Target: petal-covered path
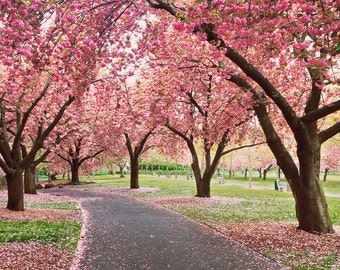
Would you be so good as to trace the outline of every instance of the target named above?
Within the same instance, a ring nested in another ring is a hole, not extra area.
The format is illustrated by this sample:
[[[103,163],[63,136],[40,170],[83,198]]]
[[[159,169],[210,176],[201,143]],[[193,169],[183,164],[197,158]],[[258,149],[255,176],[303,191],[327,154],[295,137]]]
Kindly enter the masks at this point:
[[[46,192],[74,197],[80,200],[81,207],[85,215],[85,223],[79,248],[72,269],[101,270],[132,270],[145,269],[158,270],[169,269],[184,270],[193,269],[197,270],[220,269],[283,269],[282,267],[252,250],[217,233],[213,230],[197,223],[190,219],[165,209],[146,204],[129,197],[75,189],[54,189]]]

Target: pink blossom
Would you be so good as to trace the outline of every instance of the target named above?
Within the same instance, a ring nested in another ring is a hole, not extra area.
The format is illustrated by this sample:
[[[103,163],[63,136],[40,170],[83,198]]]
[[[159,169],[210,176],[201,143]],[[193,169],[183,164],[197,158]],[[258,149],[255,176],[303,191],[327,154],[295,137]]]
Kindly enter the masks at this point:
[[[186,29],[185,25],[180,21],[176,21],[178,22],[173,23],[173,28],[178,31],[182,32],[183,30],[183,33]]]
[[[246,24],[247,22],[248,21],[244,18],[242,18],[236,17],[234,20],[235,24],[240,26]]]
[[[21,20],[14,20],[12,23],[13,26],[18,28],[23,29],[25,28],[25,25],[23,21]]]
[[[293,49],[297,51],[301,51],[305,49],[309,46],[309,42],[305,41],[302,43],[297,43],[293,44]]]

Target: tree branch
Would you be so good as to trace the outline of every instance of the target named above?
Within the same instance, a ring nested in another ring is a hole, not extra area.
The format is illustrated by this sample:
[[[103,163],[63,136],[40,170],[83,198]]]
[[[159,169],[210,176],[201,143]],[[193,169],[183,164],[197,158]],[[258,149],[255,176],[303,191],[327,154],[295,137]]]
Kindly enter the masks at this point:
[[[307,124],[314,122],[330,114],[339,110],[340,110],[340,100],[338,100],[321,108],[316,110],[314,110],[306,114],[300,118],[301,121]]]
[[[339,133],[340,133],[340,122],[339,122],[325,130],[321,131],[319,134],[319,140],[321,144],[334,136]]]
[[[157,0],[147,0],[150,6],[156,9],[161,9],[165,10],[175,17],[181,18],[183,17],[179,16],[180,12],[178,8],[177,8],[173,5],[169,4],[169,1]]]
[[[22,133],[31,114],[31,113],[40,101],[45,95],[52,81],[52,75],[50,75],[47,80],[43,89],[39,95],[34,101],[27,111],[24,112],[23,117],[20,124],[18,124],[17,131],[14,138],[13,145],[14,145],[18,144],[21,139],[22,135]]]
[[[36,154],[41,147],[42,147],[43,143],[47,137],[53,129],[59,122],[68,106],[75,100],[75,96],[69,96],[68,100],[65,102],[58,112],[54,119],[41,135],[40,137],[36,139],[32,146],[30,151],[28,154],[20,163],[21,166],[24,167],[34,160]]]
[[[186,92],[186,95],[189,97],[190,103],[194,105],[194,107],[196,107],[202,116],[205,116],[205,114],[202,108],[201,107],[194,98],[193,99],[192,93]]]
[[[85,158],[80,159],[79,164],[79,166],[85,161],[91,158],[93,158],[97,156],[103,152],[105,150],[103,149],[100,150],[89,156],[83,157]]]

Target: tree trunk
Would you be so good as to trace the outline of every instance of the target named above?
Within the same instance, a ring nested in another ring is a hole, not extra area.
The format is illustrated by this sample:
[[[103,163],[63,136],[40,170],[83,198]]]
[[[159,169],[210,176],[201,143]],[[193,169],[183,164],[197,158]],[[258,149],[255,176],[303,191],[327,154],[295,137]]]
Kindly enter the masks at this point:
[[[6,177],[8,192],[8,199],[7,208],[10,210],[19,211],[23,211],[24,209],[24,188],[22,174],[22,170],[21,168],[17,168],[14,173],[6,174],[5,179]]]
[[[79,175],[79,165],[77,164],[72,164],[71,169],[71,184],[74,185],[78,185],[80,184]]]
[[[268,167],[263,170],[263,180],[266,180],[267,173],[269,172],[272,166],[273,165],[269,165]]]
[[[299,223],[299,228],[307,232],[328,233],[334,232],[332,226],[324,193],[319,184],[320,162],[320,143],[317,131],[317,127],[315,123],[307,126],[302,123],[298,124],[294,121],[294,129],[292,129],[297,145],[297,155],[299,162],[299,168],[298,168],[289,152],[283,144],[272,124],[269,118],[265,107],[260,104],[254,108],[255,111],[266,137],[268,145],[275,157],[278,165],[282,170],[289,184],[295,200],[297,218]]]
[[[314,184],[307,186],[302,186],[298,191],[293,194],[296,200],[296,213],[299,224],[298,228],[308,232],[315,233],[332,233],[334,232],[328,212],[328,208],[324,193],[319,183],[318,179],[314,179]]]
[[[328,174],[329,168],[325,168],[324,176],[323,177],[323,181],[326,181],[327,180],[327,176]]]
[[[262,178],[262,168],[258,168],[260,169],[256,169],[259,173],[259,178]]]
[[[138,171],[139,173],[138,166],[138,158],[132,157],[130,159],[131,166],[130,177],[130,188],[133,189],[138,189],[139,187],[139,182]]]
[[[124,172],[125,163],[122,167],[122,165],[119,165],[120,177],[120,178],[124,178],[125,177]]]
[[[29,166],[25,168],[24,179],[24,190],[25,194],[37,194],[36,186],[35,175],[36,167],[34,166]]]
[[[314,143],[311,147],[297,145],[300,168],[300,175],[299,179],[294,179],[292,185],[292,189],[296,202],[296,213],[299,224],[299,229],[313,233],[332,233],[334,232],[328,210],[325,194],[319,182],[320,162],[320,147]]]
[[[198,193],[194,196],[198,197],[209,198],[210,196],[210,187],[211,177],[202,177],[199,182],[197,192]]]
[[[264,170],[263,173],[263,180],[267,180],[267,174],[268,170]]]

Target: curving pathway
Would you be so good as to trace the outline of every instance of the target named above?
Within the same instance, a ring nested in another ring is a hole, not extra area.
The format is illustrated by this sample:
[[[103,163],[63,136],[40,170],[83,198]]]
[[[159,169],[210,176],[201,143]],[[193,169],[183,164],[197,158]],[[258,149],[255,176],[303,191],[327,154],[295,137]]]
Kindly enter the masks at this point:
[[[209,228],[199,224],[188,218],[163,208],[153,206],[128,197],[78,189],[50,189],[43,192],[70,196],[79,200],[85,217],[84,227],[78,251],[72,269],[77,270],[137,270],[141,269],[160,270],[170,269],[179,270],[221,270],[228,269],[232,270],[261,269],[284,269],[281,266],[250,249],[219,234]]]

